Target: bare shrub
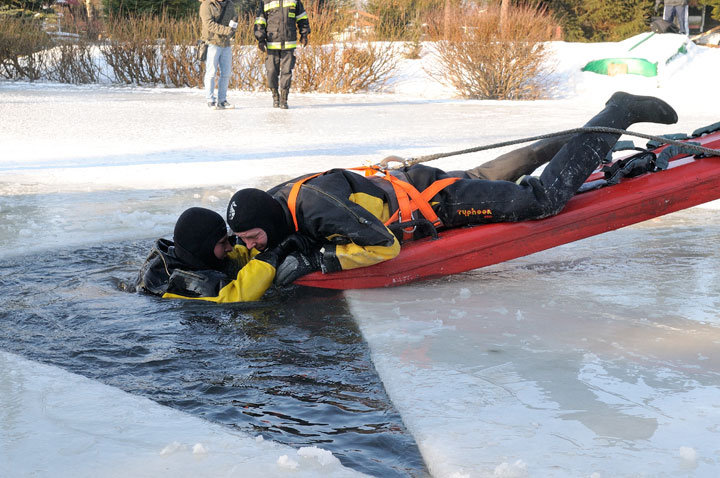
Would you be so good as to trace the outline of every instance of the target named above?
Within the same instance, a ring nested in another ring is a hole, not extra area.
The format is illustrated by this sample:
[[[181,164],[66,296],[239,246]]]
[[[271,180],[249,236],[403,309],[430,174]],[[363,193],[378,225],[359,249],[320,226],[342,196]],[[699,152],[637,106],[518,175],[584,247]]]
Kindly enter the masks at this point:
[[[337,69],[336,60],[338,48],[336,44],[331,44],[324,46],[309,46],[295,53],[297,60],[293,75],[293,85],[296,90],[302,92],[306,92],[315,91],[324,92],[331,74]]]
[[[379,18],[374,33],[376,41],[419,41],[422,27],[423,19],[430,14],[437,12],[442,12],[447,8],[455,8],[463,2],[459,0],[367,0],[366,7],[368,12],[375,15]]]
[[[548,40],[555,30],[556,23],[544,9],[528,5],[510,7],[508,14],[501,19],[500,7],[496,5],[483,10],[473,9],[457,9],[452,12],[450,21],[439,16],[430,21],[430,34],[436,41],[436,54],[439,66],[429,73],[439,80],[455,88],[462,97],[484,99],[523,99],[528,100],[546,97],[554,86],[549,77],[547,51],[543,41]]]
[[[158,16],[107,18],[104,22],[104,40],[95,46],[82,40],[77,40],[76,44],[64,43],[52,49],[48,36],[31,37],[28,32],[43,32],[39,27],[34,30],[21,26],[5,27],[0,30],[0,77],[34,79],[47,78],[55,81],[78,84],[99,82],[102,75],[107,75],[112,82],[137,85],[162,85],[202,87],[205,64],[196,60],[196,43],[201,34],[198,18],[175,19],[165,15]],[[313,28],[309,46],[296,50],[297,64],[294,74],[294,89],[303,92],[348,93],[380,89],[395,69],[399,55],[396,46],[386,43],[337,43],[335,39],[348,26],[351,19],[345,10],[324,8],[313,2],[307,7]],[[256,48],[256,41],[252,32],[255,19],[253,15],[242,15],[234,41],[233,61],[230,83],[231,88],[252,91],[264,90],[266,82],[264,64],[266,56]],[[101,71],[101,66],[93,52],[99,52],[108,69]],[[29,45],[24,50],[17,45],[19,41]],[[23,56],[16,52],[34,52]]]
[[[195,47],[187,45],[170,45],[161,49],[162,60],[163,61],[165,84],[177,87],[197,87],[202,85],[202,66],[195,61]]]
[[[25,18],[14,18],[0,17],[0,77],[8,79],[25,79],[31,81],[35,81],[42,78],[46,74],[47,68],[46,56],[41,52],[52,45],[52,39],[43,31],[41,22],[33,19]]]
[[[312,31],[309,37],[310,43],[314,45],[318,45],[330,43],[336,40],[338,36],[342,32],[346,31],[353,21],[353,17],[349,10],[345,8],[333,8],[321,6],[320,2],[304,3],[308,15]]]
[[[402,54],[404,58],[409,59],[417,59],[421,58],[422,44],[420,40],[420,36],[419,34],[415,40],[409,41],[404,44],[404,48]]]
[[[255,40],[253,29],[256,18],[253,12],[245,15],[239,15],[238,20],[238,25],[236,33],[234,37],[234,45],[253,45],[257,43],[256,38]]]
[[[397,57],[392,44],[375,44],[369,43],[363,45],[334,43],[317,47],[307,47],[298,53],[294,76],[295,89],[301,92],[348,93],[378,89],[384,84],[397,67]]]
[[[159,33],[163,38],[159,43],[159,48],[164,75],[164,84],[179,87],[189,86],[195,88],[203,85],[203,65],[196,60],[197,39],[200,35],[200,24],[197,18],[180,20],[172,18],[167,18],[162,21]]]
[[[106,23],[106,29],[109,39],[107,43],[102,49],[102,53],[107,63],[112,70],[117,81],[128,84],[155,84],[162,83],[163,77],[163,58],[159,53],[158,40],[161,36],[160,19],[156,17],[130,17],[128,18],[109,18]]]
[[[253,46],[242,46],[234,50],[232,68],[230,83],[230,88],[251,91],[259,91],[264,89],[265,85],[265,75],[264,68],[265,54]]]
[[[93,46],[85,42],[81,42],[77,44],[69,44],[67,43],[59,45],[49,52],[52,59],[52,66],[49,68],[48,75],[49,80],[65,83],[76,84],[90,84],[99,82],[100,72],[99,67],[94,61],[92,53]]]
[[[177,87],[202,87],[203,83],[203,73],[204,69],[202,64],[196,60],[196,46],[185,44],[169,44],[165,43],[161,49],[164,70],[165,84]]]

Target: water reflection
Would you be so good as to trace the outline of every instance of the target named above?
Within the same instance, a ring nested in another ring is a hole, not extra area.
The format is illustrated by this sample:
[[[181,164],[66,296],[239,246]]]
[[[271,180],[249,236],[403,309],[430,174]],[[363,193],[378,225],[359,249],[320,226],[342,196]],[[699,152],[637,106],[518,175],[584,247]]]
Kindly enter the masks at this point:
[[[223,306],[192,302],[163,300],[147,296],[120,292],[131,282],[150,243],[143,241],[18,257],[0,262],[4,303],[1,313],[0,348],[61,367],[198,416],[293,446],[315,445],[330,450],[347,466],[375,476],[425,476],[427,472],[414,442],[388,398],[371,361],[367,347],[341,293],[302,289],[274,292],[262,303]]]

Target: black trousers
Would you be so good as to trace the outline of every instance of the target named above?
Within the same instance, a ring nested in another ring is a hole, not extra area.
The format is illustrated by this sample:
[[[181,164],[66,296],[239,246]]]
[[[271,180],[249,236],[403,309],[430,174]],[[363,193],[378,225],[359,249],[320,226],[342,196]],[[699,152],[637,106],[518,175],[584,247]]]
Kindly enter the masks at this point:
[[[434,198],[436,212],[446,227],[456,227],[466,225],[499,222],[513,222],[547,217],[558,213],[605,156],[612,146],[600,135],[581,135],[576,139],[567,143],[549,163],[540,177],[525,176],[518,182],[511,181],[512,177],[502,180],[475,179],[471,171],[446,172],[439,169],[421,165],[410,166],[406,171],[408,179],[421,191],[435,180],[451,177],[462,178],[444,189]]]
[[[514,152],[494,160],[485,167],[479,167],[472,170],[446,172],[442,170],[422,165],[416,165],[403,169],[410,183],[421,191],[437,180],[449,177],[458,177],[462,179],[446,187],[432,199],[436,212],[446,227],[499,222],[511,222],[548,217],[559,213],[567,202],[610,151],[620,135],[601,133],[583,133],[564,138],[561,143],[549,145],[545,152],[534,158]],[[603,126],[624,129],[632,124],[631,116],[622,105],[617,105],[609,102],[604,109],[589,121],[585,126]],[[520,176],[530,173],[546,160],[552,157],[539,177],[525,176],[518,181]],[[526,148],[521,148],[519,152],[528,152]]]
[[[294,49],[286,50],[267,50],[267,56],[265,64],[267,77],[267,84],[270,89],[274,89],[289,90],[291,86],[292,75],[292,71],[295,65],[295,61]]]

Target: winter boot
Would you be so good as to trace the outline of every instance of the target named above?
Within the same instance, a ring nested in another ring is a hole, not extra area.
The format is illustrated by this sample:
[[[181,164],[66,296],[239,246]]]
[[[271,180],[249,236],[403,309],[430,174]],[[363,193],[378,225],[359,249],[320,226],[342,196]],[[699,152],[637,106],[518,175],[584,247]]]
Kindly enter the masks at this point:
[[[607,108],[614,106],[624,109],[625,113],[625,117],[620,120],[615,120],[620,122],[620,126],[609,126],[624,129],[635,123],[642,122],[650,122],[664,124],[673,124],[677,122],[678,118],[677,114],[673,108],[665,102],[656,97],[648,96],[640,96],[622,92],[616,92],[612,96],[606,103]],[[589,126],[603,113],[601,112],[586,125]],[[624,127],[622,124],[623,120],[625,123]],[[592,126],[601,126],[593,124]]]
[[[288,109],[288,105],[287,101],[288,99],[289,89],[284,89],[280,90],[280,96],[279,107],[282,109]]]
[[[272,88],[271,90],[273,101],[273,108],[279,108],[280,104],[280,98],[279,93],[277,88]]]
[[[561,148],[541,174],[539,181],[530,179],[536,195],[543,198],[543,217],[555,214],[560,211],[583,183],[608,154],[619,138],[620,134],[606,133],[582,133],[574,136]],[[677,114],[671,106],[658,98],[646,96],[637,96],[622,92],[617,92],[608,101],[605,108],[591,119],[585,126],[590,127],[606,127],[620,129],[626,129],[636,122],[654,122],[664,124],[672,124],[678,121]]]

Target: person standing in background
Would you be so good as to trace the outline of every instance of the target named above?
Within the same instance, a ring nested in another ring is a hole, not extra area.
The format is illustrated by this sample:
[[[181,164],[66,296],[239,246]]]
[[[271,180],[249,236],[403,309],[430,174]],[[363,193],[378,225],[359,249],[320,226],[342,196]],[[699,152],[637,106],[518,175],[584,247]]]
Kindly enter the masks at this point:
[[[663,17],[664,20],[671,23],[676,19],[679,33],[687,35],[689,34],[689,7],[688,0],[664,0],[664,2],[660,0],[656,0],[656,12],[661,2],[664,3]]]
[[[287,102],[295,60],[294,52],[298,44],[307,45],[310,28],[307,14],[301,0],[263,0],[258,7],[254,28],[254,32],[260,51],[268,53],[265,64],[268,84],[273,96],[273,107],[287,109]],[[300,37],[298,41],[298,30]]]
[[[202,0],[199,13],[201,21],[202,39],[208,46],[206,62],[206,69],[204,79],[204,86],[208,107],[216,109],[231,109],[235,107],[227,101],[227,93],[232,65],[232,42],[238,26],[236,13],[232,0]],[[220,74],[217,84],[217,98],[215,94],[215,80],[218,70]]]

